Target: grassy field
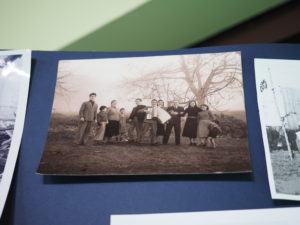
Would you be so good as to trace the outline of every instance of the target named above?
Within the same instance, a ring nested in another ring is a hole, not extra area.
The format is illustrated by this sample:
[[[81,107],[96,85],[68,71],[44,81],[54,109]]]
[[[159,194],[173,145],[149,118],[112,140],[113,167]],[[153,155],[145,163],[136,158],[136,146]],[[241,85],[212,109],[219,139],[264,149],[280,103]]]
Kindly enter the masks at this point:
[[[283,150],[279,150],[275,151],[271,151],[271,157],[272,165],[274,176],[276,191],[278,193],[285,194],[300,195],[300,154],[299,152],[295,152],[295,157],[293,161],[289,158],[288,152]]]
[[[173,144],[175,139],[170,137],[170,144],[166,145],[152,146],[146,143],[140,147],[133,144],[121,143],[108,144],[95,146],[91,139],[86,146],[81,146],[77,145],[74,138],[76,133],[69,131],[67,132],[50,132],[38,171],[38,173],[47,174],[73,174],[77,175],[82,174],[146,174],[171,174],[194,173],[231,172],[250,171],[251,169],[247,140],[248,139],[218,138],[216,142],[218,146],[216,149],[202,148],[194,146],[189,146],[186,139],[182,137],[182,144],[178,146]]]

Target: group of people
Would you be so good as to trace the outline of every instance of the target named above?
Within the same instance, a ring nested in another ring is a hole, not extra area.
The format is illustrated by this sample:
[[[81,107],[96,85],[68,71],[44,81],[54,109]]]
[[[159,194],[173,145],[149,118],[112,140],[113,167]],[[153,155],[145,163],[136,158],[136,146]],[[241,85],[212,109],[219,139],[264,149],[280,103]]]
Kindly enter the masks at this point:
[[[111,100],[111,107],[100,106],[98,111],[98,106],[95,102],[96,94],[92,92],[89,96],[89,101],[82,103],[79,113],[80,120],[79,127],[79,137],[78,144],[84,146],[91,132],[92,124],[96,122],[97,126],[96,133],[94,137],[95,144],[99,144],[117,142],[123,142],[134,143],[141,145],[144,141],[146,135],[149,131],[151,145],[168,144],[172,130],[174,129],[175,139],[175,144],[180,146],[181,140],[181,118],[186,117],[184,126],[182,136],[189,138],[189,144],[216,148],[215,139],[222,132],[218,121],[214,119],[207,105],[203,104],[198,107],[196,101],[190,101],[186,109],[180,106],[178,101],[174,100],[169,107],[165,107],[163,100],[151,99],[151,106],[142,105],[142,99],[138,98],[134,100],[136,105],[133,109],[128,117],[124,108],[118,109],[116,100]]]

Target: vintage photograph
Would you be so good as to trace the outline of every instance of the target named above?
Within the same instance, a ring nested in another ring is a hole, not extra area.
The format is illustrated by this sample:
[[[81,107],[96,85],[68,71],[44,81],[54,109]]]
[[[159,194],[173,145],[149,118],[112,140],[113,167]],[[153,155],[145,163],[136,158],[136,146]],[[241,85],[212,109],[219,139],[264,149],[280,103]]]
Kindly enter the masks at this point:
[[[2,212],[9,189],[17,157],[23,129],[27,100],[30,76],[31,52],[27,50],[14,51],[0,51],[0,217]]]
[[[272,198],[277,199],[300,200],[300,84],[300,79],[299,75],[300,69],[300,60],[259,59],[255,59],[255,71],[257,90],[257,94],[262,131],[266,158],[268,175]]]
[[[219,53],[118,58],[74,60],[59,61],[56,86],[48,136],[38,170],[39,174],[62,175],[118,175],[185,174],[251,172],[244,101],[242,68],[240,51]]]

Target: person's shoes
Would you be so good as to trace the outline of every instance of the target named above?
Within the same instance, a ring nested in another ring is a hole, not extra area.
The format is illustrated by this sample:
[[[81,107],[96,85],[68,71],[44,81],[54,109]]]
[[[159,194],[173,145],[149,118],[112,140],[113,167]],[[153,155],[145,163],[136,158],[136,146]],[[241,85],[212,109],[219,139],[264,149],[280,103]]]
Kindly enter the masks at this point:
[[[159,146],[159,143],[153,143],[150,145],[155,146]]]

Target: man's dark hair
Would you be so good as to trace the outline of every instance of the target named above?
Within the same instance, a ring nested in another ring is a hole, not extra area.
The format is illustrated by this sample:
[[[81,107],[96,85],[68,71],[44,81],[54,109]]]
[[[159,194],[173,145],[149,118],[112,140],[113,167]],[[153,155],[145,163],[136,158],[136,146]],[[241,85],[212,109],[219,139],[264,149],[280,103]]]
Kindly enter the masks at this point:
[[[99,108],[100,110],[101,111],[105,109],[106,107],[107,109],[107,107],[103,105],[104,106],[102,106]]]
[[[120,111],[125,110],[125,108],[121,108]]]
[[[90,93],[89,96],[90,98],[92,95],[97,96],[96,93],[92,92],[94,93]]]
[[[134,100],[138,100],[142,102],[142,99],[141,98],[137,98]]]
[[[157,101],[156,102],[158,101],[156,99],[152,99],[151,102]]]
[[[117,101],[118,100],[113,100],[112,99],[111,104]]]

